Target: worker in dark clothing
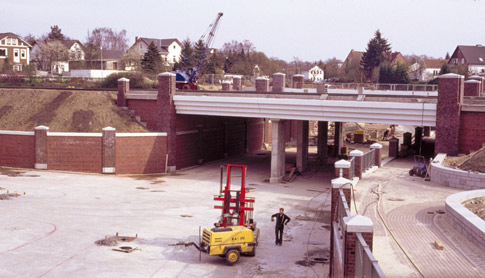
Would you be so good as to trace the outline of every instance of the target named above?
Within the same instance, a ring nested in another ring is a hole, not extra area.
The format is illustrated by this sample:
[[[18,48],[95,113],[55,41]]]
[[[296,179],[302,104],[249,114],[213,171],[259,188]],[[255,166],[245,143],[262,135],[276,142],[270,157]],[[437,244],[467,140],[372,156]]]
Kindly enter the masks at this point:
[[[280,207],[280,212],[275,214],[271,216],[271,221],[274,221],[274,218],[276,218],[275,234],[276,236],[275,244],[280,246],[282,245],[283,231],[285,225],[290,222],[291,219],[286,215],[284,213],[284,209]]]

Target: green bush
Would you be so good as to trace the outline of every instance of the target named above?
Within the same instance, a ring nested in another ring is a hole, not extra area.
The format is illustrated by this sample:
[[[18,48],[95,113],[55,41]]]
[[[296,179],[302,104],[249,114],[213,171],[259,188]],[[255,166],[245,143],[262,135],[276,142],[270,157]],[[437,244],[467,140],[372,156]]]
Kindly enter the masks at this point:
[[[155,84],[156,85],[154,81],[153,81],[149,78],[138,72],[130,72],[126,73],[115,73],[108,76],[107,76],[101,84],[101,87],[106,88],[117,88],[118,84],[118,79],[122,78],[126,78],[130,80],[130,88],[144,88],[142,89],[153,88]]]

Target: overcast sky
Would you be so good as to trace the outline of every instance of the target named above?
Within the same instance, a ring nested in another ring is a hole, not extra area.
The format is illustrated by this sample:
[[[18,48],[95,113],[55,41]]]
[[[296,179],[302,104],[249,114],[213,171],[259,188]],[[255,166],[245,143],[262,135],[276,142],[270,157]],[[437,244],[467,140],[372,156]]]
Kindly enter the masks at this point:
[[[2,7],[0,13],[0,32],[11,32],[24,36],[30,33],[36,36],[48,33],[51,25],[58,25],[66,36],[85,42],[88,31],[98,27],[110,27],[117,31],[125,29],[129,40],[129,45],[133,44],[135,36],[157,38],[172,38],[198,40],[215,18],[218,12],[224,12],[215,40],[214,47],[220,48],[224,42],[250,40],[258,50],[270,56],[290,61],[295,57],[310,61],[323,60],[333,57],[343,60],[351,49],[363,51],[376,30],[380,29],[383,35],[391,44],[393,50],[406,54],[413,54],[444,57],[447,51],[451,55],[457,45],[468,45],[485,44],[485,0],[246,0],[242,1],[220,0],[44,0],[0,0]]]

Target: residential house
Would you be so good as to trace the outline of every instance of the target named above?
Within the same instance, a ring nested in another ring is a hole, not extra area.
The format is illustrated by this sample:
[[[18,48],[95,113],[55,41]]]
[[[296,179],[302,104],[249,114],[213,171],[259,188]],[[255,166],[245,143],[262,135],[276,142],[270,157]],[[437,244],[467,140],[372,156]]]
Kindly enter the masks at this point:
[[[304,79],[310,81],[317,83],[315,82],[323,82],[324,78],[324,70],[319,67],[315,65],[315,66],[308,67],[303,69],[302,74],[304,75]]]
[[[12,69],[15,71],[21,71],[24,65],[29,65],[30,61],[30,50],[32,46],[21,38],[21,37],[13,33],[7,32],[9,33],[0,33],[0,69],[2,69],[6,63],[12,65]]]
[[[117,50],[104,50],[103,48],[102,53],[102,57],[103,69],[108,70],[125,70],[122,66],[122,61],[123,51]]]
[[[344,69],[344,70],[353,65],[360,65],[360,62],[364,53],[363,51],[357,51],[353,49],[351,49],[351,50],[344,61],[340,68]]]
[[[174,38],[170,39],[157,39],[151,38],[135,37],[135,43],[129,48],[127,52],[135,51],[141,54],[139,55],[144,55],[148,50],[149,45],[153,42],[157,46],[163,61],[165,61],[167,66],[172,66],[179,61],[181,53],[182,48],[182,44],[179,40]],[[127,65],[127,69],[131,67],[131,65]]]
[[[53,42],[51,41],[45,40],[43,41],[36,41],[32,49],[32,62],[36,62],[38,70],[46,70],[54,74],[62,74],[65,72],[69,72],[71,67],[76,67],[84,61],[86,56],[86,51],[82,43],[78,40],[63,40],[57,41],[61,44],[67,49],[67,55],[58,60],[53,61],[48,59],[47,57],[43,57],[42,48],[46,46],[46,44]]]
[[[457,47],[449,59],[448,64],[453,65],[462,65],[467,67],[469,73],[481,75],[485,75],[485,46],[478,44],[474,46],[469,46],[461,45],[457,46]]]
[[[423,62],[421,63],[416,62],[409,67],[409,76],[411,80],[426,82],[436,78],[440,75],[442,65],[449,61],[445,59],[423,59]]]

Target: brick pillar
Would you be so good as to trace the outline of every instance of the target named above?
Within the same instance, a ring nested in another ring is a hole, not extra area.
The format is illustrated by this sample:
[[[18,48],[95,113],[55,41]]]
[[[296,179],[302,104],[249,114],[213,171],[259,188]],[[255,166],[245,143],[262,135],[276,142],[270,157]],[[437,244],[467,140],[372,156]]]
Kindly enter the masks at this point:
[[[437,109],[436,114],[436,128],[435,153],[446,153],[447,155],[456,156],[459,152],[459,135],[460,123],[461,105],[463,102],[464,76],[451,73],[439,76]]]
[[[284,92],[285,84],[285,76],[287,76],[283,73],[274,73],[273,76],[273,86],[272,91],[275,92]]]
[[[328,122],[326,121],[318,121],[318,127],[317,148],[317,157],[321,164],[326,164],[327,160],[328,146]]]
[[[102,142],[103,140],[102,151],[103,156],[102,165],[102,173],[108,173],[112,174],[116,172],[115,167],[116,162],[115,143],[115,137],[116,129],[112,127],[106,127],[102,129]]]
[[[363,170],[362,167],[363,152],[359,150],[354,150],[349,153],[350,157],[354,157],[354,167],[355,165],[354,171],[354,175],[360,179],[362,179]]]
[[[464,96],[480,96],[480,93],[481,81],[475,80],[468,80],[464,82]]]
[[[233,90],[236,91],[240,91],[242,90],[242,86],[241,77],[239,76],[234,76],[233,79]]]
[[[293,88],[295,88],[302,89],[304,84],[304,75],[298,74],[292,76],[292,82]]]
[[[158,112],[157,129],[162,132],[167,132],[167,142],[168,140],[167,149],[168,159],[167,163],[168,169],[165,170],[168,172],[174,172],[176,169],[176,112],[173,97],[176,91],[175,82],[176,75],[172,73],[166,72],[158,75],[158,91],[157,102]]]
[[[423,128],[418,126],[419,127],[415,127],[415,149],[416,153],[421,154],[422,141],[423,133]]]
[[[49,129],[48,127],[44,126],[38,126],[34,128],[35,140],[35,169],[47,169],[47,133]]]
[[[119,79],[118,80],[118,87],[117,102],[117,106],[122,107],[126,107],[127,105],[126,96],[128,93],[130,89],[130,84],[129,82],[130,80],[126,78],[121,78]]]
[[[381,155],[382,145],[378,143],[375,143],[371,145],[370,148],[375,150],[375,162],[376,166],[381,167]]]
[[[257,92],[269,92],[269,79],[261,77],[257,78],[256,77],[255,86]]]
[[[342,177],[348,179],[350,175],[350,168],[351,164],[349,161],[345,160],[341,159],[343,160],[339,160],[334,163],[335,171],[335,175],[338,179],[338,177]]]
[[[485,78],[482,77],[477,75],[472,75],[474,76],[469,76],[469,80],[476,80],[480,82],[480,86],[479,95],[481,96],[485,96]]]
[[[399,139],[395,137],[389,139],[389,144],[388,155],[389,157],[393,157],[397,158],[399,155]],[[419,150],[419,147],[418,148]]]
[[[357,233],[361,233],[363,237],[365,242],[369,247],[372,252],[373,240],[373,223],[371,219],[367,217],[359,215],[352,215],[354,216],[344,217],[344,252],[344,277],[355,277],[355,270],[356,262],[355,260],[356,256],[355,254],[360,250],[356,250]]]
[[[226,81],[223,81],[222,84],[222,91],[228,91],[232,90],[230,88],[230,82]]]
[[[431,127],[427,126],[426,125],[423,129],[423,136],[426,137],[430,137],[431,131]]]

